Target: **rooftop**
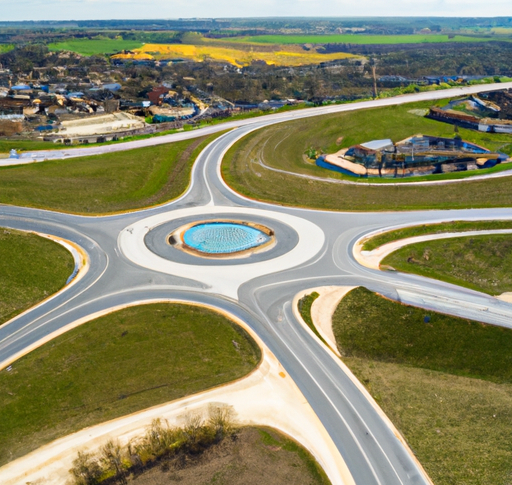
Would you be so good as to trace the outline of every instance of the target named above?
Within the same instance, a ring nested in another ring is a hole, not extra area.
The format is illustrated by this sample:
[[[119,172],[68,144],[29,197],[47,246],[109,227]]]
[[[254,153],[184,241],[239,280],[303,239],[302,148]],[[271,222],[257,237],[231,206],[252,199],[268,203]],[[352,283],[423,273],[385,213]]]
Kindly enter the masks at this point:
[[[390,139],[384,139],[380,140],[375,140],[360,144],[363,147],[372,150],[380,150],[389,147],[393,146],[393,141]]]

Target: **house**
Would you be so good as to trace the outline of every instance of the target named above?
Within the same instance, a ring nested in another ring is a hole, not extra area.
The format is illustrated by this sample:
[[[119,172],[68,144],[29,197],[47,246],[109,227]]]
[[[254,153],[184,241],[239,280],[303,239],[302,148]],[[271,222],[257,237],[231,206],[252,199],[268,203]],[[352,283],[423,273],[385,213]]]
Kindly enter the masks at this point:
[[[170,89],[164,86],[155,86],[157,87],[153,87],[152,91],[148,92],[147,96],[148,98],[151,102],[151,104],[158,106],[162,104],[164,98],[170,91]]]

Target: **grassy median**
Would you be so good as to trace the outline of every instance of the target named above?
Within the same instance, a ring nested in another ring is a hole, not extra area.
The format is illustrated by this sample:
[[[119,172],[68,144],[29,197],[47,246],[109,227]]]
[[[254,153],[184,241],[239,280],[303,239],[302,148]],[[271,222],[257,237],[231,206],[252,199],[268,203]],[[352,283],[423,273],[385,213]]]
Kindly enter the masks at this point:
[[[37,150],[54,150],[59,148],[62,146],[56,145],[52,142],[46,142],[38,140],[22,140],[5,138],[0,140],[0,154],[9,154],[10,150],[14,149],[21,152]]]
[[[220,134],[152,147],[59,161],[49,161],[41,163],[0,168],[0,203],[79,213],[106,213],[140,208],[165,202],[176,198],[186,190],[190,180],[190,172],[194,161],[205,146]]]
[[[5,228],[0,228],[0,325],[62,288],[73,271],[74,267],[74,261],[70,252],[60,245],[54,242],[36,235]]]
[[[427,109],[430,103],[415,103],[405,105],[341,113],[283,123],[254,132],[237,143],[226,155],[222,168],[223,176],[228,184],[244,195],[257,199],[280,204],[332,210],[398,210],[509,206],[512,202],[512,187],[510,176],[487,181],[475,181],[456,184],[416,187],[406,183],[399,186],[367,186],[366,182],[379,182],[379,179],[358,179],[318,167],[304,158],[304,153],[311,147],[323,153],[332,153],[351,145],[375,139],[390,138],[395,142],[418,133],[450,137],[454,135],[454,126],[420,117],[416,112]],[[490,149],[512,153],[512,135],[492,134],[460,129],[462,138],[482,145]],[[331,182],[314,180],[269,170],[266,166],[302,175],[331,179]],[[361,182],[356,185],[343,184],[343,179]],[[492,170],[504,169],[506,164]],[[407,178],[409,182],[419,179]],[[471,174],[482,174],[483,170]]]
[[[53,340],[14,363],[10,371],[0,371],[0,465],[25,454],[52,440],[86,427],[207,389],[241,377],[253,370],[260,360],[260,351],[253,339],[242,329],[220,314],[202,308],[177,304],[153,304],[124,309],[89,322]]]
[[[404,272],[413,273],[451,283],[495,295],[512,291],[512,234],[492,235],[470,236],[422,242],[406,246],[396,251],[384,258],[381,264]]]
[[[338,347],[345,362],[363,383],[405,437],[436,485],[474,485],[486,483],[508,483],[512,469],[512,450],[509,445],[512,432],[512,368],[510,364],[511,330],[426,311],[387,300],[363,288],[353,289],[341,302],[333,317],[333,329]]]
[[[372,237],[363,243],[363,250],[371,251],[387,243],[407,238],[432,234],[439,234],[453,232],[462,232],[491,230],[512,229],[512,220],[496,220],[492,221],[453,221],[444,223],[428,224],[407,227],[400,229],[385,232]]]

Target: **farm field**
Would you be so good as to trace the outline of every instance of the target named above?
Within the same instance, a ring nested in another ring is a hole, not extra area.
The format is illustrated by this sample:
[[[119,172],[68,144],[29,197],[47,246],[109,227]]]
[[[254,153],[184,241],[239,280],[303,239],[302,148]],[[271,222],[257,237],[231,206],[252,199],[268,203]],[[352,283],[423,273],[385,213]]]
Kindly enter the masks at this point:
[[[268,35],[239,37],[230,39],[233,42],[276,44],[325,44],[329,43],[334,44],[399,44],[434,43],[461,42],[486,42],[499,39],[490,37],[479,37],[456,35],[451,38],[447,35],[441,34],[384,35],[345,34],[338,34],[334,35]],[[512,40],[505,37],[498,40]]]
[[[484,483],[507,483],[512,455],[508,438],[512,432],[512,379],[508,346],[512,340],[511,330],[438,314],[387,300],[363,288],[356,288],[341,301],[333,317],[333,329],[343,360],[365,386],[401,432],[436,485],[480,485]],[[427,314],[431,319],[427,325],[423,322]]]
[[[284,123],[257,131],[244,138],[230,149],[223,161],[222,172],[224,179],[237,191],[249,197],[275,203],[336,210],[402,210],[440,208],[486,207],[509,206],[512,201],[512,188],[509,177],[440,186],[415,186],[405,183],[400,186],[377,187],[367,186],[367,182],[379,182],[379,179],[358,179],[321,168],[305,159],[305,152],[312,147],[320,153],[333,153],[348,146],[376,139],[390,138],[395,142],[418,133],[440,136],[453,137],[454,131],[453,126],[427,119],[416,114],[417,110],[427,108],[430,103],[415,103],[405,105],[341,113],[320,117],[313,123],[307,119]],[[495,150],[512,153],[512,136],[484,133],[460,129],[460,136],[464,139]],[[295,173],[319,178],[321,180],[295,177]],[[490,170],[502,170],[507,168],[508,164],[503,164]],[[360,182],[352,185],[342,184],[345,180]],[[308,192],[308,201],[303,198],[304,192]],[[281,170],[290,173],[277,172],[271,169]],[[455,176],[467,176],[467,172]],[[420,180],[409,178],[408,181]]]
[[[48,48],[52,51],[57,51],[64,50],[78,53],[85,56],[102,55],[118,52],[124,50],[130,50],[138,48],[142,46],[143,42],[118,39],[74,39],[69,41],[48,44]]]
[[[0,54],[2,54],[10,51],[16,47],[12,44],[0,44]]]
[[[361,57],[346,53],[320,54],[315,51],[293,51],[289,50],[261,51],[237,48],[219,47],[213,45],[157,44],[147,44],[133,50],[134,54],[117,54],[111,57],[115,59],[147,58],[164,59],[189,59],[199,62],[207,60],[223,61],[241,67],[249,65],[254,61],[264,61],[268,64],[294,66],[319,63],[334,60]]]
[[[45,443],[83,428],[159,404],[171,401],[243,377],[256,367],[261,357],[257,344],[244,330],[224,316],[203,308],[180,304],[160,303],[127,308],[88,322],[56,338],[14,362],[10,371],[0,373],[0,388],[4,391],[0,396],[0,465],[37,448]]]

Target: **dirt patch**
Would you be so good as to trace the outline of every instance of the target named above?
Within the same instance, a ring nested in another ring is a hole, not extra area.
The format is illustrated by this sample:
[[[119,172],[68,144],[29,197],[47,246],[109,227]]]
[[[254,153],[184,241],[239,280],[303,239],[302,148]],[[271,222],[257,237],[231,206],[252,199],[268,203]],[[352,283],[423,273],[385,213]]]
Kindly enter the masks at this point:
[[[178,482],[182,485],[216,484],[243,485],[258,485],[269,482],[273,485],[299,485],[328,484],[329,482],[323,475],[315,461],[307,452],[292,441],[273,430],[258,428],[243,428],[232,437],[228,437],[219,443],[214,445],[198,456],[182,455],[170,461],[163,461],[160,465],[145,472],[129,481],[130,485],[167,485]]]

